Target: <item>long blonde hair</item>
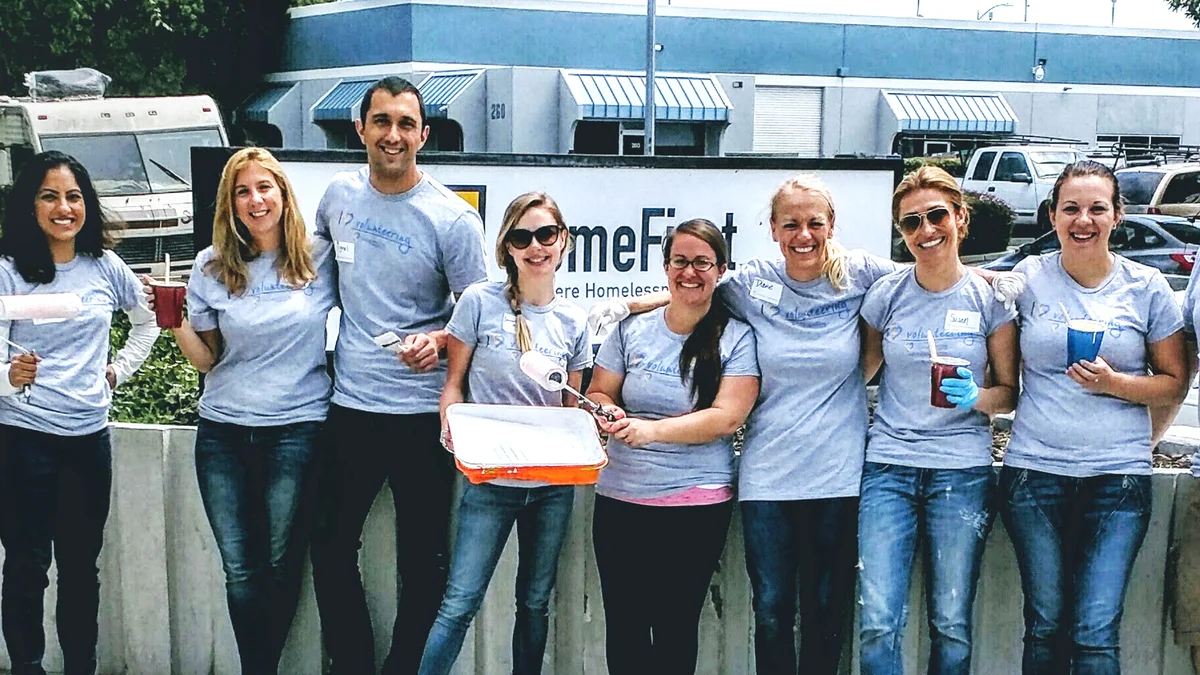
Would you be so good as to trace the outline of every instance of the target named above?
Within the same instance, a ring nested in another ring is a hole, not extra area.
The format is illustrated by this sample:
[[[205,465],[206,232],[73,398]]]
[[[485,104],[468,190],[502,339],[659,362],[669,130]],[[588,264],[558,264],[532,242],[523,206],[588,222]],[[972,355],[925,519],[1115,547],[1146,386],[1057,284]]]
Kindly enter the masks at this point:
[[[822,273],[834,289],[840,291],[848,287],[850,279],[846,261],[847,251],[834,237],[835,211],[833,198],[828,188],[820,178],[811,174],[799,174],[784,181],[773,195],[771,202],[771,222],[775,223],[786,196],[793,192],[803,192],[820,197],[824,202],[828,210],[830,231],[823,248]]]
[[[519,285],[519,270],[507,247],[507,235],[517,224],[526,213],[535,208],[541,208],[550,213],[557,225],[565,230],[559,237],[565,237],[566,242],[563,246],[561,253],[565,254],[571,247],[572,241],[557,203],[545,192],[536,191],[523,194],[514,199],[506,209],[498,235],[495,253],[497,263],[505,270],[507,275],[505,293],[516,319],[516,336],[518,348],[523,353],[532,349],[533,341],[531,331],[521,309],[522,294]],[[559,266],[563,262],[560,255]]]
[[[222,172],[217,194],[213,227],[213,256],[205,270],[223,284],[232,295],[240,295],[244,292],[249,278],[248,263],[260,254],[248,229],[235,215],[233,205],[236,179],[241,170],[252,164],[257,164],[272,174],[281,192],[281,254],[275,264],[283,280],[294,287],[300,287],[316,278],[309,239],[302,217],[294,200],[294,191],[278,160],[265,148],[247,147],[236,152],[227,162]]]

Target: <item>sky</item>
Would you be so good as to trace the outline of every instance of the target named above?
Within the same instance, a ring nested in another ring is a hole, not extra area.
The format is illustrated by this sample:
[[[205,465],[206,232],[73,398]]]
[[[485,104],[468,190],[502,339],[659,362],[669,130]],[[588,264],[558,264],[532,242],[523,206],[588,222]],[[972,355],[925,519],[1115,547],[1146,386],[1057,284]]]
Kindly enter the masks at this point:
[[[974,20],[979,13],[997,4],[1008,5],[995,8],[991,13],[992,21],[1020,22],[1025,19],[1026,3],[1030,22],[1076,25],[1108,26],[1112,24],[1114,4],[1111,0],[1016,0],[904,0],[839,0],[835,3],[825,0],[669,0],[670,6],[765,10],[903,17],[916,17],[919,3],[921,16],[928,18]],[[1115,25],[1119,27],[1200,30],[1181,13],[1173,12],[1164,0],[1115,0]],[[581,0],[585,2],[603,2],[645,6],[647,0]],[[668,0],[656,0],[660,8],[668,7]]]

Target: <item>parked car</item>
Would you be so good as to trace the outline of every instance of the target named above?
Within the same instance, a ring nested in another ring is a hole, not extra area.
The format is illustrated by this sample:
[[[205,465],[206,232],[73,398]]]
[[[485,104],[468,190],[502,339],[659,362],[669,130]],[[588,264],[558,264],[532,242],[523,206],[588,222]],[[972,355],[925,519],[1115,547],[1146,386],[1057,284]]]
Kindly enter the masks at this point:
[[[1057,178],[1065,166],[1073,162],[1088,159],[1086,154],[1069,146],[1029,146],[995,146],[978,148],[972,155],[961,183],[962,189],[985,194],[990,194],[1004,200],[1015,211],[1017,227],[1035,226],[1038,206],[1047,197]]]
[[[1200,163],[1180,163],[1121,169],[1115,172],[1128,213],[1139,213],[1160,214],[1190,217],[1200,215]]]
[[[1200,222],[1179,217],[1154,215],[1126,215],[1124,222],[1110,235],[1110,248],[1131,260],[1162,270],[1175,290],[1184,288],[1195,262],[1197,250],[1200,246]],[[1001,257],[983,264],[982,268],[1007,272],[1027,256],[1043,254],[1061,249],[1056,232],[1051,231]]]

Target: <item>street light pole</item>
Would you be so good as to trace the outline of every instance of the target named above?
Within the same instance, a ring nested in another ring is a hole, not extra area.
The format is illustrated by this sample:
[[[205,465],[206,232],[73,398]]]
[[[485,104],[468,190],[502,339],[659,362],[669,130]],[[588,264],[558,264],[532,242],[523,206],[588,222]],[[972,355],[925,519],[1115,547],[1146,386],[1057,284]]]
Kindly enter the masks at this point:
[[[1029,4],[1029,0],[1025,0],[1024,5],[1024,22],[1028,22]]]
[[[656,61],[656,0],[648,0],[646,36],[646,81],[643,153],[647,156],[653,156],[655,149],[655,83]]]
[[[1115,25],[1115,9],[1117,1],[1118,0],[1112,0],[1112,6],[1111,25]]]

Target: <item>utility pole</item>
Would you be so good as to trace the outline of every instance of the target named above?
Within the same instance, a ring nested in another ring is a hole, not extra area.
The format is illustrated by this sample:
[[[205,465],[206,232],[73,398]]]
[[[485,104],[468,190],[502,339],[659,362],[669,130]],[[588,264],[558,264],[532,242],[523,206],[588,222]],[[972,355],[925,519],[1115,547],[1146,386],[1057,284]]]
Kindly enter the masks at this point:
[[[647,156],[655,155],[655,83],[656,61],[656,0],[648,0],[646,36],[646,81],[643,153]]]
[[[1029,6],[1029,0],[1025,0],[1024,5],[1024,22],[1028,22]]]
[[[1118,0],[1112,0],[1112,6],[1111,25],[1115,25],[1115,9],[1117,1]]]

